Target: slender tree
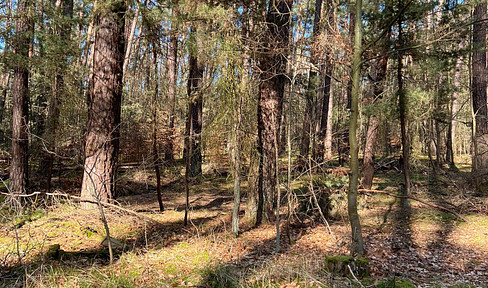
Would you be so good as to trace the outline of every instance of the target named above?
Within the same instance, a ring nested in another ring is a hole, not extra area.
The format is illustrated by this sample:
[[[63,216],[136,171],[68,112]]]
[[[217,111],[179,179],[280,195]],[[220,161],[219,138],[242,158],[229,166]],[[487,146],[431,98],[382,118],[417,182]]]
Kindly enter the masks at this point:
[[[399,101],[400,123],[402,146],[402,169],[404,184],[402,194],[407,197],[410,193],[409,162],[410,150],[408,136],[408,125],[406,116],[407,112],[407,96],[404,87],[403,71],[404,51],[404,35],[403,29],[404,21],[403,23],[404,4],[403,0],[398,0],[399,13],[398,18],[398,35],[396,51],[397,49],[397,82],[398,88],[397,92]],[[404,203],[408,204],[408,199],[405,199]]]
[[[153,119],[152,144],[154,162],[157,187],[157,196],[160,212],[164,212],[164,207],[162,197],[161,174],[160,169],[161,163],[159,155],[159,149],[157,133],[158,121],[157,107],[159,94],[159,81],[158,77],[159,73],[157,57],[158,55],[157,50],[156,41],[153,41],[152,46],[153,57],[152,58],[152,65],[154,69],[154,76],[153,83],[154,81],[153,90],[153,111],[152,115]]]
[[[354,39],[354,54],[352,68],[352,80],[351,103],[349,127],[350,164],[351,173],[350,176],[348,196],[348,212],[352,233],[352,238],[351,255],[362,255],[364,252],[363,239],[362,237],[361,226],[357,209],[357,200],[359,169],[358,152],[359,152],[357,136],[357,126],[359,113],[360,79],[362,56],[362,0],[356,0],[355,12]]]
[[[51,182],[53,165],[55,153],[56,137],[56,132],[59,126],[59,122],[61,98],[65,92],[64,86],[64,79],[68,63],[68,54],[62,54],[60,60],[57,64],[54,81],[52,96],[49,103],[48,116],[46,128],[44,135],[44,139],[47,143],[46,147],[48,151],[42,156],[40,167],[46,178],[46,190],[50,193],[51,187]],[[55,28],[55,33],[63,45],[69,46],[71,27],[71,22],[73,15],[73,0],[58,0],[56,3],[56,15],[62,19]]]
[[[86,139],[84,171],[81,194],[83,199],[96,200],[106,202],[115,197],[115,183],[119,143],[119,131],[121,112],[122,78],[124,55],[124,15],[126,11],[126,0],[114,0],[102,3],[98,3],[95,7],[95,25],[96,29],[94,42],[93,77],[90,88],[87,133]]]
[[[173,141],[175,125],[176,115],[176,87],[178,70],[177,59],[178,40],[177,35],[177,31],[175,21],[171,22],[170,40],[168,50],[167,64],[168,74],[168,92],[167,96],[169,103],[169,133],[165,150],[165,160],[172,162],[174,159],[174,145]],[[177,8],[176,3],[172,11],[174,19],[177,15]]]
[[[319,118],[320,120],[319,132],[317,134],[317,144],[314,153],[315,162],[320,163],[324,160],[324,156],[326,151],[326,147],[330,147],[332,142],[327,142],[327,140],[332,141],[330,137],[327,139],[327,130],[330,118],[329,115],[331,112],[330,100],[332,92],[332,75],[334,68],[332,62],[331,56],[329,53],[325,53],[325,63],[320,64],[321,77],[320,78],[319,98],[322,102]],[[332,30],[335,25],[333,0],[326,0],[326,12],[328,17],[326,25],[327,29],[325,29],[326,33],[332,34]]]
[[[318,66],[318,54],[316,49],[311,49],[311,66],[309,72],[309,76],[307,89],[305,97],[306,97],[306,107],[304,117],[301,143],[300,150],[300,156],[302,159],[303,164],[308,162],[307,158],[309,153],[312,128],[312,121],[313,103],[317,93],[320,78],[317,74]],[[317,0],[315,3],[315,12],[313,26],[312,41],[316,40],[320,32],[322,11],[322,0]]]

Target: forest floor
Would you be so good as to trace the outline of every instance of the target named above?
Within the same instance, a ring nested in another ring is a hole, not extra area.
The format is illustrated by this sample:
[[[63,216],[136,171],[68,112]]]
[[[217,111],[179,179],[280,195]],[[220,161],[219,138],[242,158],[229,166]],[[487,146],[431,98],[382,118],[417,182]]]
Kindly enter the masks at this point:
[[[231,212],[233,200],[232,177],[215,174],[204,175],[192,183],[190,201],[190,225],[183,226],[184,204],[184,187],[178,167],[166,173],[164,178],[163,197],[166,212],[158,212],[153,172],[136,169],[125,171],[120,184],[121,191],[128,195],[117,198],[121,206],[138,214],[131,214],[118,209],[105,208],[112,237],[117,240],[115,262],[109,266],[107,250],[103,243],[105,232],[97,210],[81,210],[77,204],[63,197],[51,198],[49,206],[35,210],[24,216],[11,217],[7,208],[3,208],[0,229],[0,287],[13,287],[488,287],[488,198],[474,195],[469,184],[469,166],[459,164],[460,171],[440,170],[435,178],[419,159],[412,174],[412,195],[425,201],[446,207],[466,218],[466,222],[449,213],[412,201],[409,208],[404,208],[399,199],[380,194],[361,194],[359,208],[368,260],[371,268],[370,276],[359,281],[350,275],[336,275],[327,271],[326,256],[348,255],[350,233],[344,197],[345,185],[327,178],[323,180],[337,192],[335,213],[329,222],[332,234],[318,217],[292,221],[289,238],[285,232],[286,220],[282,221],[281,251],[275,252],[276,226],[269,223],[253,229],[249,224],[241,223],[241,235],[237,239],[231,232]],[[398,194],[402,175],[394,169],[377,174],[374,188]],[[69,183],[57,183],[64,193],[75,194],[76,176],[62,177],[71,179]],[[298,189],[306,183],[300,180],[292,187]],[[245,198],[240,210],[245,210]]]

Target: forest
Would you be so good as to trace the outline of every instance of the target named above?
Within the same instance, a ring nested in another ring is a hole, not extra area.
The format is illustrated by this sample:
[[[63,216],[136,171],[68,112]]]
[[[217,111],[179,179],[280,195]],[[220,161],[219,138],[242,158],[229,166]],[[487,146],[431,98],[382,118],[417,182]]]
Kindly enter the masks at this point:
[[[0,0],[0,287],[384,287],[488,287],[488,72],[487,49],[488,12],[485,0]]]

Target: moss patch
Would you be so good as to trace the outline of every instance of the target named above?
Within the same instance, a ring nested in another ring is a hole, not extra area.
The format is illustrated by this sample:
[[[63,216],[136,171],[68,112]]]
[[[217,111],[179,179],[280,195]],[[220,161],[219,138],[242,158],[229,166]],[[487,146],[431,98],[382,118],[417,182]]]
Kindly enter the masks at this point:
[[[341,274],[344,276],[350,276],[351,270],[354,274],[354,275],[360,277],[358,278],[368,277],[370,273],[368,262],[367,258],[355,258],[351,256],[339,255],[340,256],[326,257],[326,267],[330,273]]]

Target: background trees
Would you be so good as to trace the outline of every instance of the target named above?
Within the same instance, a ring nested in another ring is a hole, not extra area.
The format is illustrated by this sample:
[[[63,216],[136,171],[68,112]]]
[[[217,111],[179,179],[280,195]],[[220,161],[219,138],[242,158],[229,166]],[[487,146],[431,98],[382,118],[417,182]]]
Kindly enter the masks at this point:
[[[76,176],[71,185],[80,188],[83,199],[93,199],[93,190],[103,202],[125,192],[116,188],[117,178],[127,181],[127,170],[117,172],[117,166],[154,168],[160,176],[181,175],[181,159],[189,152],[189,184],[196,183],[211,173],[233,173],[235,194],[234,233],[238,234],[240,197],[246,197],[248,219],[258,225],[279,215],[277,192],[284,177],[283,139],[290,139],[290,185],[307,185],[304,194],[289,189],[287,199],[305,199],[317,195],[324,216],[330,209],[331,183],[339,178],[330,170],[346,168],[351,173],[350,208],[355,232],[359,232],[359,220],[354,218],[356,188],[376,188],[374,174],[380,169],[397,169],[405,173],[405,192],[409,190],[409,163],[427,159],[434,179],[447,163],[454,169],[455,163],[473,156],[473,184],[480,184],[485,176],[486,92],[486,35],[485,30],[486,2],[464,3],[453,1],[364,1],[301,0],[263,1],[80,1],[60,0],[39,2],[15,1],[0,11],[3,17],[0,36],[5,44],[2,51],[0,115],[2,133],[13,137],[1,137],[1,148],[6,154],[10,191],[19,194],[27,191],[29,178],[35,190],[49,191],[68,178],[64,172],[71,169]],[[307,216],[318,217],[317,206],[290,202],[289,218],[304,205]],[[354,235],[359,244],[354,252],[360,254],[359,235]],[[350,134],[349,143],[344,142],[347,130]],[[345,153],[350,146],[350,159]],[[357,175],[362,167],[362,179]]]

